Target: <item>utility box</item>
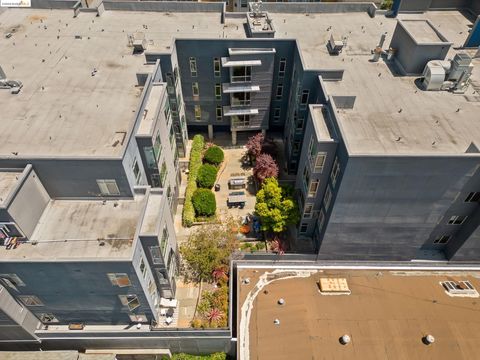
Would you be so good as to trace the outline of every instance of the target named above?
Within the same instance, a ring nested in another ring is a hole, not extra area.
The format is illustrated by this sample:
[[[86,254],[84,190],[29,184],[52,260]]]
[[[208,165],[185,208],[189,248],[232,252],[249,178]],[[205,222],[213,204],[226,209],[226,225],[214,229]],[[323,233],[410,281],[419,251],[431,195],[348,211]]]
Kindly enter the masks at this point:
[[[406,75],[421,75],[427,63],[432,60],[444,60],[452,44],[427,20],[398,20],[391,42],[389,47],[394,49],[395,53],[395,59],[401,70]]]

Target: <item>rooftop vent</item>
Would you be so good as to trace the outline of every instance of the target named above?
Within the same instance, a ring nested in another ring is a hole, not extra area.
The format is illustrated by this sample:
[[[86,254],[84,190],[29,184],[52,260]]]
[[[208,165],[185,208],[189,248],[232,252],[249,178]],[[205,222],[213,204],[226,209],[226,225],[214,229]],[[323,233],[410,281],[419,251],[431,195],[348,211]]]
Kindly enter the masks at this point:
[[[7,79],[6,75],[0,65],[0,89],[10,89],[11,93],[14,94],[18,94],[23,86],[22,82],[20,81]]]
[[[321,295],[347,295],[352,294],[348,286],[347,280],[344,278],[320,278],[318,283]]]
[[[470,297],[479,297],[479,293],[477,291],[469,281],[464,280],[462,281],[448,281],[440,282],[446,292],[449,296]]]

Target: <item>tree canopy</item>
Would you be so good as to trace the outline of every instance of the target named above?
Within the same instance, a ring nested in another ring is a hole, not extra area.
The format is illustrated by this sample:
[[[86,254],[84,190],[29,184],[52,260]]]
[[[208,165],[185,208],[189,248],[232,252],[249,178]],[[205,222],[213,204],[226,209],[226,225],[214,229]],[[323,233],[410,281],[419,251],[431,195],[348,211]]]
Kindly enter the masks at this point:
[[[278,181],[274,178],[267,178],[263,183],[261,190],[259,190],[256,196],[256,201],[255,210],[261,220],[261,229],[265,231],[270,231],[275,233],[279,233],[285,231],[288,225],[296,224],[299,220],[299,210],[296,202],[288,189],[284,187],[279,186]]]

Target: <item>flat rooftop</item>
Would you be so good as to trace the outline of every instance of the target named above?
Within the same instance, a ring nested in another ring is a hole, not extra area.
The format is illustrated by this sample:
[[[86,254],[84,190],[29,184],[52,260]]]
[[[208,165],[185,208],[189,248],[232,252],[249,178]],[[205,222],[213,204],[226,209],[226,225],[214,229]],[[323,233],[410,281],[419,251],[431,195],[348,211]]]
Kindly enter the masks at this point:
[[[316,14],[291,14],[269,13],[276,30],[276,38],[297,38],[305,66],[310,69],[345,69],[343,81],[326,81],[325,85],[329,95],[356,96],[354,109],[339,109],[338,118],[347,147],[352,154],[439,155],[463,155],[472,142],[480,145],[480,127],[475,120],[480,110],[480,59],[473,60],[474,68],[472,82],[466,93],[457,95],[443,91],[427,92],[420,89],[415,82],[418,77],[400,76],[382,60],[377,63],[371,63],[371,50],[377,46],[382,33],[387,33],[384,50],[389,46],[397,21],[380,15],[372,19],[365,13],[352,13]],[[400,14],[398,18],[404,20],[429,20],[447,40],[453,43],[447,58],[453,58],[458,51],[453,48],[462,46],[472,25],[471,20],[458,11],[431,11],[421,14]],[[406,21],[407,24],[419,24],[408,28],[421,40],[441,39],[426,21]],[[337,40],[347,37],[347,45],[339,56],[329,55],[326,45],[332,33]],[[428,25],[429,31],[423,32],[421,23]]]
[[[111,200],[107,201],[95,200],[51,200],[44,211],[29,242],[21,244],[15,249],[8,250],[4,247],[0,247],[0,259],[5,260],[25,259],[32,260],[57,260],[78,258],[83,260],[91,258],[129,258],[132,254],[135,235],[147,197],[143,195],[136,195],[133,200]]]
[[[402,21],[404,27],[411,36],[415,39],[417,43],[434,43],[445,42],[439,36],[435,29],[431,26],[427,20],[415,19],[406,19]]]
[[[119,157],[133,128],[135,116],[142,88],[137,86],[136,73],[151,72],[152,66],[146,66],[144,54],[133,55],[133,48],[128,46],[127,35],[140,31],[145,33],[149,51],[170,52],[174,37],[192,37],[215,38],[230,37],[232,32],[244,33],[241,20],[234,20],[225,26],[220,22],[220,13],[175,13],[106,11],[98,18],[95,13],[82,13],[74,19],[72,10],[20,9],[7,9],[0,13],[0,28],[2,34],[10,32],[14,35],[0,41],[1,65],[9,79],[22,81],[23,87],[18,95],[13,95],[7,90],[0,90],[1,124],[3,139],[0,145],[0,157],[34,158],[39,156],[68,157]]]
[[[0,172],[0,206],[4,202],[13,189],[17,183],[21,175],[22,175],[23,169],[21,170],[14,170],[10,171],[2,170]]]
[[[243,268],[238,270],[239,324],[238,334],[239,359],[393,359],[473,359],[478,357],[478,345],[480,341],[480,302],[478,297],[455,297],[447,294],[440,281],[469,281],[476,289],[480,290],[480,272],[337,270],[272,270]],[[351,295],[322,295],[317,284],[321,278],[346,278]],[[434,335],[435,343],[426,346],[421,339],[428,334]],[[346,334],[350,336],[351,342],[347,345],[340,344],[339,338]],[[244,278],[249,278],[249,284],[240,283]],[[280,298],[285,300],[284,306],[277,303]],[[275,318],[280,321],[279,325],[274,324]]]

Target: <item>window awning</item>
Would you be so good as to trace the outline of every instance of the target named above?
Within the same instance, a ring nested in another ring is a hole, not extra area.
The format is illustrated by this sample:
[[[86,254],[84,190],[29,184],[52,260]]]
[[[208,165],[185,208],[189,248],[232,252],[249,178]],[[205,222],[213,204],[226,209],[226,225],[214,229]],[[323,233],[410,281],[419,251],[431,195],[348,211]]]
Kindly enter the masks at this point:
[[[255,109],[243,107],[238,107],[232,108],[228,106],[224,106],[224,116],[228,116],[247,115],[254,115],[258,114],[258,109]]]
[[[227,57],[223,57],[221,58],[222,62],[222,66],[225,67],[247,66],[260,66],[262,65],[261,60],[229,60],[231,59]]]
[[[224,94],[225,93],[229,93],[250,92],[258,92],[260,91],[260,87],[256,85],[243,84],[239,85],[235,84],[226,83],[222,85]]]

